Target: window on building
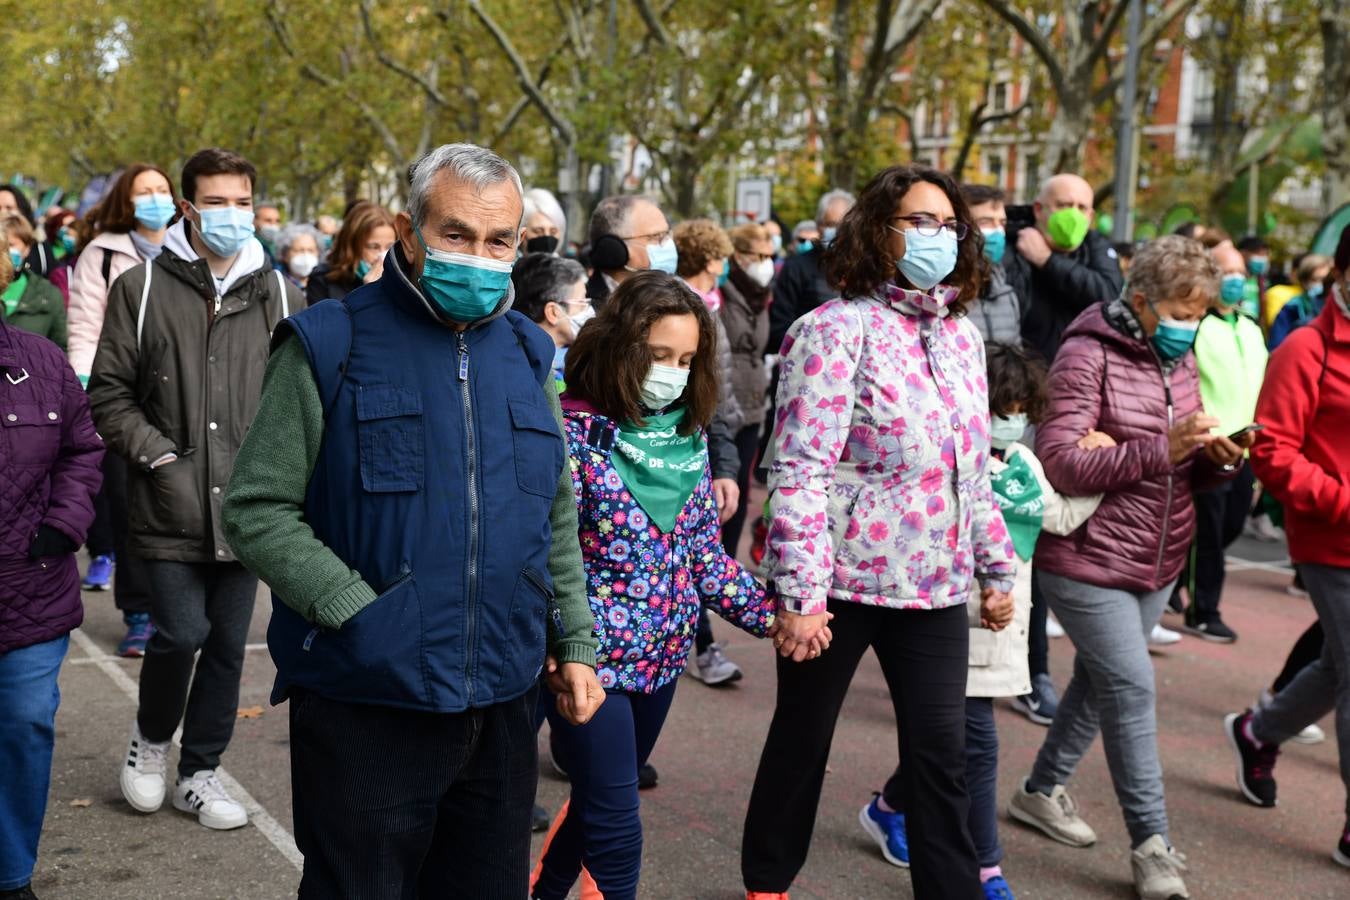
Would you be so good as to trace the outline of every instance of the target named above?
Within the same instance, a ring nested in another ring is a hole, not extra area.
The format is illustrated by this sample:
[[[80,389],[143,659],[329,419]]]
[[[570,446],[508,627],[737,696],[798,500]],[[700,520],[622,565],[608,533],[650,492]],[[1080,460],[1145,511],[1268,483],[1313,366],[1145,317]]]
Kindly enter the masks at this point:
[[[992,176],[994,184],[999,187],[1003,186],[1004,168],[1004,156],[1001,150],[986,152],[985,157],[985,169],[986,173]]]
[[[1010,85],[1006,82],[1002,82],[994,86],[992,93],[992,107],[994,112],[1003,112],[1009,109]]]

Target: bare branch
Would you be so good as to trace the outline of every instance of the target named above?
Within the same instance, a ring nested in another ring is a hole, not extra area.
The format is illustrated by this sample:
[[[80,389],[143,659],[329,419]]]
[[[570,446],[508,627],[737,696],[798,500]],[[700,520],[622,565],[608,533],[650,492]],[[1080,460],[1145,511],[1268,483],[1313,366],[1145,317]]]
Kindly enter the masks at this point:
[[[1148,18],[1140,34],[1140,42],[1141,54],[1150,53],[1158,42],[1177,20],[1190,11],[1196,4],[1198,0],[1172,0],[1156,15]],[[1122,58],[1112,72],[1113,77],[1118,73],[1123,77],[1124,59]]]
[[[1112,38],[1118,29],[1122,20],[1132,0],[1116,0],[1114,6],[1110,9],[1094,39],[1085,64],[1085,70],[1091,72],[1098,61],[1106,57]],[[1138,0],[1141,4],[1145,0]]]
[[[893,60],[916,38],[921,31],[929,22],[942,0],[919,0],[919,2],[906,2],[901,4],[892,15],[883,44],[883,51],[888,59]]]
[[[1068,91],[1068,82],[1063,68],[1053,47],[1034,25],[1023,16],[1006,0],[981,0],[989,9],[1009,24],[1030,47],[1045,67],[1057,97],[1065,95]]]
[[[565,145],[570,146],[576,144],[576,134],[574,126],[558,112],[541,92],[538,85],[526,66],[525,62],[499,24],[483,8],[480,0],[468,0],[468,6],[492,36],[508,59],[516,73],[518,82],[531,101],[538,107]]]
[[[663,24],[660,17],[652,8],[648,0],[633,0],[634,7],[646,26],[651,37],[664,47],[675,49],[683,58],[684,52],[673,39]]]
[[[390,56],[377,36],[371,18],[372,0],[361,0],[359,8],[365,35],[378,61],[387,68],[420,88],[427,98],[441,108],[450,107],[450,101],[438,88],[434,81],[413,71]],[[434,73],[438,64],[433,60],[430,65]]]
[[[913,110],[891,103],[885,103],[878,109],[881,113],[895,116],[905,121],[907,125],[908,141],[910,146],[911,162],[917,161],[920,156],[920,150],[917,132],[915,126]]]

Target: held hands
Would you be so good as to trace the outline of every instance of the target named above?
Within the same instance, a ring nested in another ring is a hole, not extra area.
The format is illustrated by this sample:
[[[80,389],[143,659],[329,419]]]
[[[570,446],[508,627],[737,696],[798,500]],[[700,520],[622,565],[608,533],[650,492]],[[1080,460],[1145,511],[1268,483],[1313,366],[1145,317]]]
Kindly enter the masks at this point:
[[[1089,432],[1077,441],[1077,447],[1082,450],[1089,451],[1113,448],[1117,446],[1115,440],[1105,433],[1093,430]]]
[[[992,631],[1001,631],[1011,623],[1014,613],[1014,601],[1011,593],[1000,591],[992,587],[985,587],[981,593],[981,626]]]
[[[812,615],[801,615],[780,609],[769,633],[779,654],[796,662],[817,658],[829,647],[832,637],[828,623],[835,616],[828,612]]]
[[[725,524],[736,512],[739,506],[740,498],[739,486],[734,479],[727,479],[715,479],[712,483],[715,498],[719,513],[719,524]]]
[[[1198,448],[1210,445],[1216,441],[1224,441],[1231,447],[1236,446],[1226,438],[1217,437],[1209,432],[1219,425],[1219,420],[1208,415],[1197,413],[1174,425],[1168,433],[1169,445],[1169,459],[1174,466],[1185,461]]]
[[[1052,250],[1039,228],[1025,227],[1018,232],[1016,243],[1019,254],[1035,267],[1040,268],[1046,264],[1052,255]]]
[[[556,695],[558,712],[571,724],[582,725],[592,718],[605,699],[605,694],[598,681],[594,669],[581,663],[559,663],[550,655],[545,662],[545,677],[547,686]]]
[[[1224,467],[1235,466],[1240,463],[1246,450],[1250,448],[1254,442],[1255,434],[1251,432],[1244,432],[1236,441],[1226,436],[1214,436],[1205,449],[1206,454],[1210,461],[1217,466]]]

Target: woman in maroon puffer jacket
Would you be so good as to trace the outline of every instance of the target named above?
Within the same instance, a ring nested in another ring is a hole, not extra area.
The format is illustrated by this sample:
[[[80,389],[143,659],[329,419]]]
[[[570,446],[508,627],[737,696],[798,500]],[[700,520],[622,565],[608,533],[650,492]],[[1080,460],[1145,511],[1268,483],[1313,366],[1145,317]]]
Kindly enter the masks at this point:
[[[1070,327],[1051,371],[1051,411],[1037,433],[1036,451],[1053,486],[1065,495],[1105,494],[1100,508],[1086,524],[1065,538],[1043,534],[1034,553],[1038,578],[1053,611],[1076,646],[1074,673],[1028,780],[1012,799],[1009,814],[1062,842],[1081,847],[1095,842],[1095,833],[1080,817],[1064,787],[1100,727],[1113,781],[1131,837],[1135,889],[1144,898],[1187,897],[1179,857],[1171,850],[1157,747],[1154,676],[1146,644],[1180,572],[1195,523],[1191,492],[1206,489],[1235,474],[1244,447],[1208,432],[1219,422],[1203,414],[1191,346],[1199,323],[1218,294],[1220,271],[1199,242],[1171,235],[1148,244],[1136,254],[1123,296],[1085,311]],[[1087,451],[1078,443],[1093,430],[1110,435],[1116,446]]]
[[[46,339],[0,323],[0,511],[0,723],[0,768],[5,784],[0,800],[0,894],[25,889],[30,881],[45,810],[54,741],[54,719],[58,701],[57,676],[69,642],[69,632],[81,623],[80,578],[74,555],[94,518],[93,498],[100,484],[103,445],[95,431],[85,393],[62,350]],[[0,264],[0,290],[10,282],[12,272],[7,256]]]

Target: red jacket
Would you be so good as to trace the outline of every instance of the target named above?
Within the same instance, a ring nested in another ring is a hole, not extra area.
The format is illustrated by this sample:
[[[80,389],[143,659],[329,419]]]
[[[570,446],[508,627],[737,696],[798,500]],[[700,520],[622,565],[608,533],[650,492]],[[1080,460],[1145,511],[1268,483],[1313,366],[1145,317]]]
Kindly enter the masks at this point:
[[[1176,579],[1182,569],[1194,528],[1195,516],[1191,493],[1214,486],[1225,477],[1200,453],[1175,466],[1169,459],[1169,418],[1174,423],[1202,410],[1194,357],[1189,353],[1166,377],[1151,346],[1109,324],[1099,303],[1081,314],[1068,329],[1050,375],[1050,411],[1037,430],[1035,451],[1056,491],[1069,496],[1105,495],[1096,513],[1081,527],[1064,538],[1043,532],[1034,555],[1037,568],[1096,586],[1138,593],[1156,591]],[[1109,434],[1118,446],[1088,452],[1077,448],[1077,441],[1093,429]]]
[[[1335,302],[1328,302],[1318,317],[1290,334],[1271,357],[1256,413],[1256,421],[1264,425],[1251,452],[1251,463],[1259,480],[1285,508],[1285,525],[1293,561],[1350,568],[1350,449],[1350,334],[1350,321]]]

